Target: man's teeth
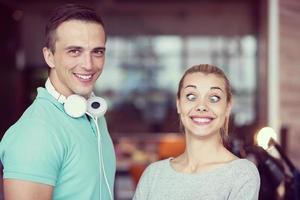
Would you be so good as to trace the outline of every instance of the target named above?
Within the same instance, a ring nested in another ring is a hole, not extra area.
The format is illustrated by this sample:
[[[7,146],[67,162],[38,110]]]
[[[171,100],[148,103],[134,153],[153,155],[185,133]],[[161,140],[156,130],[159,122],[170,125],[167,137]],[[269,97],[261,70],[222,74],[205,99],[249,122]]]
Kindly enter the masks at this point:
[[[193,118],[194,121],[202,123],[210,122],[212,120],[209,118]]]
[[[87,80],[91,78],[93,76],[91,75],[84,75],[76,74],[76,76],[82,79]]]

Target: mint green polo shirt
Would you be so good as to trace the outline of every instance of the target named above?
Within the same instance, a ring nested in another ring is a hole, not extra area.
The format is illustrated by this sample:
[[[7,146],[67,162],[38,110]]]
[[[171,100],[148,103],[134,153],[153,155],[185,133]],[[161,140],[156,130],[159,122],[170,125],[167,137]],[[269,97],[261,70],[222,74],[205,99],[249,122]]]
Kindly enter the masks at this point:
[[[110,199],[107,185],[105,182],[104,173],[99,165],[97,142],[97,134],[94,122],[85,115],[79,118],[73,118],[69,116],[64,112],[63,105],[58,102],[43,88],[38,88],[38,94],[35,100],[22,116],[5,134],[0,144],[0,157],[4,168],[3,172],[6,179],[15,179],[35,182],[50,185],[54,187],[52,200],[100,200],[100,187],[102,195],[101,199],[106,200]],[[105,174],[108,180],[110,191],[113,191],[116,166],[116,159],[112,141],[109,135],[104,117],[100,117],[98,121],[101,138],[102,153],[104,165]]]

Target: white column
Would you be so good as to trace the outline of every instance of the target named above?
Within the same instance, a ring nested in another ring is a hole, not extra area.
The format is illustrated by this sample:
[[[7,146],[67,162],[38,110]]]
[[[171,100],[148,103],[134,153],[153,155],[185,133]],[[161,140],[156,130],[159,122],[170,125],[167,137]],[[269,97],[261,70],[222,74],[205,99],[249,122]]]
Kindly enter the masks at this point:
[[[272,127],[276,132],[279,137],[280,123],[280,97],[279,84],[280,80],[279,73],[279,4],[279,0],[268,0],[268,58],[268,126]]]

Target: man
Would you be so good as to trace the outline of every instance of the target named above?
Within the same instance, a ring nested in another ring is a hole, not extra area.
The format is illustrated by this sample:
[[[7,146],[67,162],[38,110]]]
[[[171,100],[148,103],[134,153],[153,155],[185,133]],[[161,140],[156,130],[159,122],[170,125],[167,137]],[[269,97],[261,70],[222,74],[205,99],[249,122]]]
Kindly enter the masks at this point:
[[[106,200],[113,199],[113,190],[115,171],[115,155],[112,142],[108,133],[104,116],[98,119],[90,114],[81,116],[73,117],[66,111],[66,99],[73,94],[80,95],[86,99],[90,98],[95,83],[103,69],[105,54],[106,37],[102,20],[94,10],[81,5],[67,4],[56,9],[46,27],[46,44],[42,51],[49,68],[48,88],[38,88],[38,94],[35,100],[22,116],[5,134],[0,146],[0,156],[4,169],[4,195],[6,200],[47,200],[51,199],[58,200]]]

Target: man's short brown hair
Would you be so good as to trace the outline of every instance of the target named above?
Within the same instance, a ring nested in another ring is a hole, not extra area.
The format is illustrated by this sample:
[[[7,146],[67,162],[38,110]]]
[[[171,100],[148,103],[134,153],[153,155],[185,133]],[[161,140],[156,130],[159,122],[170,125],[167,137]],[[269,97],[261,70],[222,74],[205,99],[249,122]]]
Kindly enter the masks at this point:
[[[100,15],[97,14],[96,11],[88,7],[82,5],[76,4],[66,4],[64,5],[56,8],[50,17],[46,25],[45,34],[45,46],[50,49],[53,53],[55,52],[56,32],[57,27],[64,22],[71,20],[77,20],[89,22],[94,22],[100,24],[104,29],[104,24]]]

